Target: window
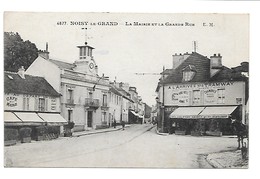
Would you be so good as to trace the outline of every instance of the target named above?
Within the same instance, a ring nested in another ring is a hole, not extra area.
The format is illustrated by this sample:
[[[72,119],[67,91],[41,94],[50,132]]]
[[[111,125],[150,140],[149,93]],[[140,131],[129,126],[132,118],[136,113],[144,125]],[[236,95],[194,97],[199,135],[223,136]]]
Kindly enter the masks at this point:
[[[106,112],[102,112],[101,121],[104,125],[105,122],[106,124],[107,122]]]
[[[193,104],[199,104],[200,102],[200,90],[193,90]]]
[[[186,66],[182,71],[183,71],[183,81],[191,81],[195,75],[196,71],[196,69],[194,65],[190,65]]]
[[[80,50],[80,59],[86,59],[86,47],[81,47]]]
[[[224,104],[225,102],[225,89],[218,89],[218,103],[220,104]]]
[[[67,94],[67,101],[68,103],[72,103],[73,104],[74,103],[73,96],[73,90],[72,89],[68,89]]]
[[[45,111],[45,98],[39,98],[38,109],[40,111]]]
[[[90,56],[91,58],[92,54],[92,49],[90,48],[88,48],[88,56]]]
[[[193,78],[195,74],[195,72],[193,71],[183,71],[183,81],[191,81]]]
[[[105,94],[103,94],[103,97],[102,106],[107,106],[107,95]]]
[[[29,98],[27,97],[23,97],[23,110],[29,110]]]
[[[91,92],[89,92],[89,98],[92,99],[93,99],[93,93]]]

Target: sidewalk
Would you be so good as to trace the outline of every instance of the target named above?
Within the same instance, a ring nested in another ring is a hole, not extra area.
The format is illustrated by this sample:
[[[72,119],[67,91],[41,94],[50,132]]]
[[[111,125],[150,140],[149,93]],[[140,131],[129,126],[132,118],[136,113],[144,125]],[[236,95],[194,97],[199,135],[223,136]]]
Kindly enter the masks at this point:
[[[72,137],[78,137],[86,135],[89,135],[103,133],[111,132],[115,131],[122,130],[122,126],[121,125],[117,125],[119,126],[116,126],[116,128],[112,127],[104,129],[98,129],[96,130],[92,129],[94,130],[83,131],[77,132],[73,132]],[[132,125],[126,125],[125,128],[127,128],[131,126]]]
[[[230,151],[215,153],[209,154],[206,158],[206,159],[210,165],[211,165],[215,168],[222,168],[220,169],[229,168],[240,168],[247,169],[248,167],[248,160],[244,160],[242,159],[241,150],[232,150],[234,151]]]

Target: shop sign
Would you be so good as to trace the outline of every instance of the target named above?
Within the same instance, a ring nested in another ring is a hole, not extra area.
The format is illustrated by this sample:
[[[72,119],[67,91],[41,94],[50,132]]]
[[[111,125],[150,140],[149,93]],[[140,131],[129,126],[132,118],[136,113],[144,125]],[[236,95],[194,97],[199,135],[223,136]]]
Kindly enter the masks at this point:
[[[189,101],[189,95],[188,91],[180,91],[178,95],[178,97],[179,103],[183,104],[187,104]]]
[[[179,93],[174,92],[172,95],[172,99],[173,103],[178,103],[178,97]]]
[[[217,91],[213,89],[209,89],[209,90],[204,91],[204,95],[205,93],[204,98],[206,103],[214,103],[216,100],[216,93]]]
[[[15,96],[8,96],[7,98],[6,96],[6,101],[7,101],[6,105],[9,107],[13,107],[17,106],[17,97]]]
[[[206,89],[213,88],[217,87],[216,88],[228,86],[233,86],[235,82],[231,82],[233,81],[229,82],[221,82],[201,83],[186,84],[172,85],[168,86],[167,89],[175,90],[188,89]]]

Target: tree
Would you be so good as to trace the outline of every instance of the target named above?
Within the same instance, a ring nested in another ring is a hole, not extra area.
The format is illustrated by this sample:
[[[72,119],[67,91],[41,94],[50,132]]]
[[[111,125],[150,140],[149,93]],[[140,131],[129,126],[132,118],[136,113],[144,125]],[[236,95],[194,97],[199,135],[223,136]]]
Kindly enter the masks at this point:
[[[18,33],[10,32],[4,32],[4,70],[6,71],[10,71],[17,72],[20,67],[22,66],[26,69],[30,66],[33,61],[38,57],[38,50],[35,44],[29,41],[30,40],[24,41]]]

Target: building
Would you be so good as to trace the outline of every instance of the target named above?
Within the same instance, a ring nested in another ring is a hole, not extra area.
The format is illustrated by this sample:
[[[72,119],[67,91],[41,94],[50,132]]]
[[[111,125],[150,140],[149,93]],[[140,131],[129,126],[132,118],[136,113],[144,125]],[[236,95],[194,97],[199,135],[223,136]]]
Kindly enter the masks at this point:
[[[129,106],[129,119],[130,123],[133,123],[138,124],[136,123],[142,124],[144,119],[144,106],[143,104],[140,96],[138,96],[138,91],[137,93],[136,87],[129,87],[129,91],[128,92],[130,93],[130,97],[133,102]]]
[[[84,45],[78,46],[79,50],[79,58],[73,63],[69,63],[49,58],[48,46],[46,46],[46,50],[40,52],[38,57],[25,72],[28,74],[44,77],[52,86],[57,91],[62,94],[61,99],[61,114],[67,121],[76,123],[72,131],[79,131],[96,129],[104,127],[108,121],[109,109],[107,100],[109,89],[109,80],[104,76],[98,76],[98,67],[95,61],[92,53],[94,48],[85,43]]]
[[[145,123],[150,123],[152,121],[151,118],[152,107],[151,107],[145,103],[144,104],[144,119]]]
[[[31,135],[32,139],[36,139],[35,133],[36,127],[43,126],[51,126],[57,130],[58,135],[62,130],[61,126],[67,124],[67,122],[60,114],[60,98],[61,94],[56,91],[43,77],[39,77],[30,75],[26,75],[23,67],[19,69],[18,73],[10,72],[4,72],[4,123],[5,129],[11,128],[19,130],[23,127],[29,127],[32,131]]]
[[[248,63],[246,62],[241,63],[242,67],[231,69],[223,65],[222,64],[222,56],[219,54],[215,54],[209,58],[193,51],[192,53],[178,54],[173,55],[173,68],[165,70],[158,84],[156,91],[158,94],[159,101],[158,116],[158,127],[161,132],[170,132],[173,127],[176,134],[183,134],[202,135],[206,134],[211,135],[216,135],[229,134],[232,132],[230,128],[231,118],[235,118],[242,121],[244,123],[246,123],[245,115],[248,98],[248,78],[245,74],[248,69]],[[240,71],[237,69],[242,69],[243,73]]]
[[[123,82],[118,83],[114,82],[112,83],[111,81],[110,85],[109,94],[109,122],[111,127],[111,123],[115,120],[117,124],[121,123],[121,121],[125,121],[125,123],[129,123],[129,117],[128,119],[129,113],[129,107],[133,101],[128,97],[130,97],[130,93],[127,92],[127,86],[130,86],[126,83],[121,83]]]

